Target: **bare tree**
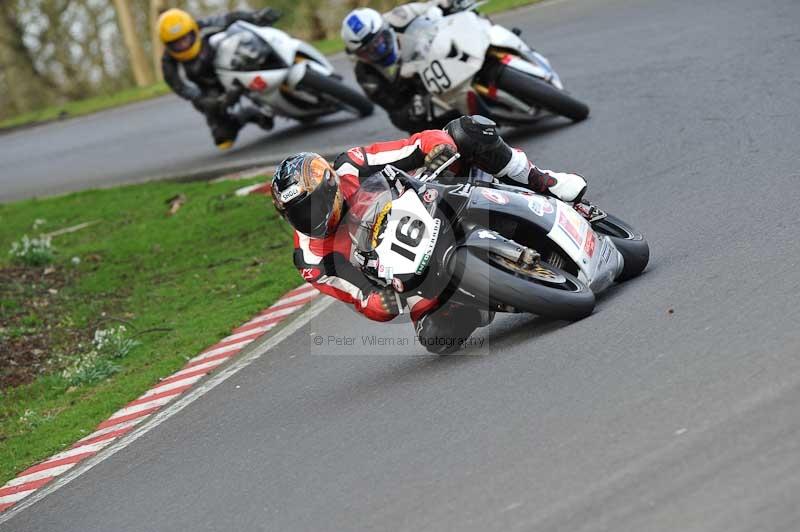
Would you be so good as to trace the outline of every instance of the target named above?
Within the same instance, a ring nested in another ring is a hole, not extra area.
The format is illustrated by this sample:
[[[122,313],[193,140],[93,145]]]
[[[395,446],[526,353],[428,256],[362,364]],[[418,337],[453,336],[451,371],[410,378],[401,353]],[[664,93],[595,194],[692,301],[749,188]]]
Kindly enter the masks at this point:
[[[162,81],[163,77],[161,66],[161,60],[163,52],[163,46],[160,39],[157,25],[157,21],[160,15],[166,9],[164,0],[150,0],[149,19],[151,38],[153,69],[157,78]]]
[[[149,85],[154,82],[153,73],[149,63],[146,59],[142,43],[138,38],[134,21],[128,0],[114,0],[120,28],[121,29],[127,50],[132,71],[137,85],[141,87]]]

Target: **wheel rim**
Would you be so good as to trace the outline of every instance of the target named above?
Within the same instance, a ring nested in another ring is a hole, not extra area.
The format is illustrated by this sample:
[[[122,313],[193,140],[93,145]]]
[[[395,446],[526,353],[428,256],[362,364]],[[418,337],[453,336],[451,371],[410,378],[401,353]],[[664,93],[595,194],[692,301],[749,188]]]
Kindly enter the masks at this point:
[[[508,272],[525,279],[554,288],[574,292],[582,291],[582,287],[569,278],[562,272],[546,262],[540,260],[530,266],[523,265],[511,261],[501,256],[490,253],[488,255],[489,260]]]

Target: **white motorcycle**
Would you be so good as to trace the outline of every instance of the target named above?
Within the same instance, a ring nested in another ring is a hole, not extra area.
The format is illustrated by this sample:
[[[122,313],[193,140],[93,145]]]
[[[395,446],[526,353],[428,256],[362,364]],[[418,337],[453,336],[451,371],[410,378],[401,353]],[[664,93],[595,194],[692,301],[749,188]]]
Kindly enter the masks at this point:
[[[373,111],[373,104],[362,94],[344,84],[327,58],[312,46],[275,28],[257,26],[240,20],[225,30],[211,37],[210,43],[216,50],[215,67],[217,75],[228,94],[243,95],[255,103],[268,115],[278,115],[307,122],[322,116],[344,110],[361,117],[370,115]]]
[[[502,125],[519,125],[535,121],[548,113],[564,116],[574,121],[584,120],[589,114],[589,107],[566,92],[560,78],[545,57],[532,49],[515,33],[484,18],[472,11],[464,11],[443,17],[418,17],[402,34],[402,65],[400,75],[407,78],[417,76],[426,91],[431,95],[430,118],[440,116],[456,110],[463,114],[482,114]]]

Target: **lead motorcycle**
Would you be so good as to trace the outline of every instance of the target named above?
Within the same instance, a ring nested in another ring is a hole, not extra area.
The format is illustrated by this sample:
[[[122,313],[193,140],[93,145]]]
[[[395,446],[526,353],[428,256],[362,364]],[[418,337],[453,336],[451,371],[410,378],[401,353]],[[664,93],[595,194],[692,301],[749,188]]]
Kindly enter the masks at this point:
[[[528,312],[555,319],[578,320],[592,313],[595,303],[595,294],[618,282],[638,276],[649,261],[649,247],[643,235],[621,220],[593,206],[591,220],[587,220],[570,205],[554,198],[535,194],[526,189],[497,183],[481,171],[473,169],[467,183],[448,185],[435,181],[446,165],[433,174],[417,178],[390,166],[364,181],[358,191],[348,202],[347,228],[354,245],[354,264],[376,282],[406,296],[418,294],[498,312]]]
[[[361,117],[370,115],[373,111],[373,104],[362,94],[344,84],[326,57],[312,46],[275,28],[258,26],[239,20],[224,31],[212,36],[209,42],[216,49],[215,66],[216,74],[226,90],[226,99],[234,103],[243,95],[261,107],[266,114],[282,116],[308,122],[320,117],[343,110]]]
[[[575,121],[583,120],[589,116],[589,107],[566,92],[559,76],[545,57],[528,46],[518,35],[518,31],[510,31],[471,11],[480,4],[475,4],[470,9],[443,17],[420,16],[402,34],[402,57],[401,76],[409,78],[416,76],[430,96],[429,117],[437,117],[457,109],[462,115],[481,114],[502,125],[519,125],[533,122],[548,114],[560,115]]]

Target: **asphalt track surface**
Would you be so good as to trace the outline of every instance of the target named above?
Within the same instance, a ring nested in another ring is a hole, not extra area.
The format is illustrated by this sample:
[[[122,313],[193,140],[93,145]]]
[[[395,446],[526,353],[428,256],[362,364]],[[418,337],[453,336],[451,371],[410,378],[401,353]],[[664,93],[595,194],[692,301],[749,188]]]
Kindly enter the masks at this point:
[[[679,0],[668,2],[621,0],[563,0],[516,12],[512,18],[550,58],[574,92],[591,102],[593,116],[583,124],[530,130],[515,140],[545,167],[581,171],[591,178],[591,197],[646,232],[654,257],[646,274],[605,294],[592,316],[573,325],[525,316],[502,317],[475,335],[485,343],[449,357],[427,357],[419,347],[365,347],[361,336],[411,339],[410,324],[374,325],[337,304],[271,352],[117,454],[1,525],[3,531],[431,530],[486,531],[800,531],[800,317],[798,124],[800,120],[800,4],[791,0]],[[355,341],[352,347],[330,345],[328,335]],[[330,130],[344,136],[350,125]]]

